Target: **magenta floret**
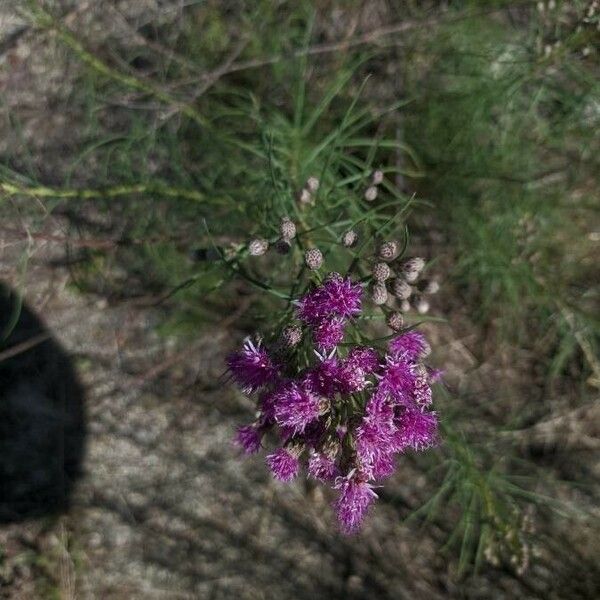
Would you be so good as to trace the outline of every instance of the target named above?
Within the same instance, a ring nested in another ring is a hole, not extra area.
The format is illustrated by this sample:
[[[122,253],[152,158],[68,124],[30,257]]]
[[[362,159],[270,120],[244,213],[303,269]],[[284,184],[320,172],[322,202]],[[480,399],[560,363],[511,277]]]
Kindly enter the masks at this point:
[[[399,452],[409,449],[421,451],[437,444],[438,438],[438,423],[437,416],[434,412],[422,411],[415,409],[406,409],[395,419],[396,431],[393,437],[394,448]]]
[[[316,327],[326,318],[335,317],[346,319],[356,316],[361,312],[362,285],[354,283],[348,278],[343,278],[337,274],[332,274],[321,286],[317,287],[309,292],[299,300],[297,310],[298,317],[307,324]]]
[[[409,362],[403,356],[396,356],[392,357],[387,357],[385,367],[379,385],[379,390],[388,395],[398,402],[407,405],[415,404],[414,393],[417,377],[413,363]]]
[[[340,389],[340,366],[338,360],[334,357],[320,357],[320,361],[312,368],[305,371],[301,377],[303,384],[316,393],[327,398],[333,398]]]
[[[255,425],[249,425],[245,426],[242,426],[237,429],[235,440],[236,444],[240,446],[246,454],[252,454],[258,452],[260,449],[263,432]]]
[[[429,346],[423,334],[414,330],[408,332],[391,340],[389,344],[390,353],[402,356],[408,360],[413,362],[423,358],[429,349]]]
[[[375,372],[379,368],[381,359],[377,351],[372,348],[366,347],[358,346],[351,349],[346,359],[347,364],[353,368],[359,369],[368,374]]]
[[[334,460],[329,456],[321,452],[313,451],[309,457],[307,470],[309,477],[323,482],[332,481],[340,474]]]
[[[312,330],[313,339],[317,348],[321,351],[328,352],[332,350],[343,341],[344,336],[345,324],[343,319],[339,317],[325,318],[317,325]]]
[[[281,448],[266,457],[266,461],[275,478],[283,482],[288,482],[295,478],[298,474],[300,465],[298,457],[296,456],[286,448]]]
[[[358,473],[354,472],[345,477],[338,477],[335,482],[334,488],[339,490],[339,496],[335,504],[335,508],[341,529],[344,533],[349,534],[356,532],[360,527],[367,511],[372,502],[377,498],[377,494],[373,490],[371,485],[362,477]]]
[[[312,391],[306,386],[300,385],[294,382],[290,382],[281,388],[275,395],[275,407],[274,409],[275,419],[279,425],[292,429],[295,434],[302,433],[308,424],[315,420],[319,417],[320,407],[321,401],[319,396]]]
[[[260,344],[255,345],[252,341],[247,339],[242,350],[230,355],[227,360],[227,365],[230,373],[235,382],[239,385],[241,389],[247,393],[251,393],[256,391],[267,384],[272,382],[278,373],[278,369],[265,349],[260,346]]]

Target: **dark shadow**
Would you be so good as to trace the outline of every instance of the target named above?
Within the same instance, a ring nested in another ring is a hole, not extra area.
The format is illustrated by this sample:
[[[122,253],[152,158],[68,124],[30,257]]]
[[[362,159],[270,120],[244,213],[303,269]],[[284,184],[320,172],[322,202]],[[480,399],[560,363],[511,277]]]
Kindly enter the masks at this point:
[[[7,523],[33,517],[56,514],[68,508],[73,483],[80,476],[86,431],[84,418],[83,391],[69,357],[61,346],[52,337],[38,317],[20,301],[19,296],[0,283],[0,522]]]

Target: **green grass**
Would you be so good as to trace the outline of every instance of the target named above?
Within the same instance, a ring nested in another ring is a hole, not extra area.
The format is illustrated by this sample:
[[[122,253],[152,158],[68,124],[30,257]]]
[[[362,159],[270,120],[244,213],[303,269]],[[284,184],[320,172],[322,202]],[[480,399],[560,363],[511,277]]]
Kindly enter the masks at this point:
[[[598,297],[598,269],[588,237],[598,224],[598,191],[592,184],[599,169],[599,141],[588,113],[600,100],[600,84],[593,74],[598,60],[581,54],[590,42],[591,36],[567,30],[556,17],[556,36],[562,43],[547,56],[537,50],[544,28],[535,15],[528,27],[510,27],[494,18],[467,20],[441,30],[426,41],[424,69],[409,73],[409,93],[414,95],[407,120],[407,139],[423,159],[427,175],[421,187],[434,204],[440,219],[447,224],[450,250],[455,258],[453,274],[460,293],[465,297],[480,320],[494,323],[501,333],[523,345],[532,343],[532,332],[562,357],[552,363],[551,374],[557,374],[571,361],[579,362],[583,354],[574,334],[577,330],[596,350],[600,331],[594,314]],[[565,322],[565,310],[572,315],[571,323]],[[584,370],[589,374],[594,366],[588,363]],[[539,349],[541,355],[550,356],[554,353]]]

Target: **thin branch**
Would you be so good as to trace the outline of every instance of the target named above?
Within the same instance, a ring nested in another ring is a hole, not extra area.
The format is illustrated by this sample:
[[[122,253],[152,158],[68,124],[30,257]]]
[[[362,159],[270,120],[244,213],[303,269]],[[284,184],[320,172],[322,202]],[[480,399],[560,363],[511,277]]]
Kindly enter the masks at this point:
[[[502,11],[501,7],[478,11],[474,11],[466,15],[449,16],[447,12],[423,19],[408,20],[372,30],[354,37],[333,42],[314,45],[304,48],[297,49],[286,55],[275,55],[271,57],[252,59],[232,64],[225,74],[272,65],[282,61],[308,56],[316,56],[329,53],[346,51],[360,46],[378,44],[381,39],[391,35],[402,33],[412,30],[437,25],[441,23],[449,23],[491,14]]]
[[[167,197],[177,197],[200,202],[207,201],[206,196],[198,190],[170,187],[151,184],[142,184],[124,185],[101,189],[70,189],[52,188],[44,186],[23,186],[12,184],[8,182],[0,182],[0,192],[7,196],[23,196],[39,198],[78,199],[88,199],[111,198],[136,194],[152,194]]]

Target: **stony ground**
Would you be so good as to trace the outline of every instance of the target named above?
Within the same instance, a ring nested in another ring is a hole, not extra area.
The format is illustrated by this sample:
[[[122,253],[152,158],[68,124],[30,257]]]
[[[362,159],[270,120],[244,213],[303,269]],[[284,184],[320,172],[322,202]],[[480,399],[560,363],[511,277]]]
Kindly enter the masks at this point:
[[[443,525],[403,521],[431,492],[431,480],[407,457],[359,536],[343,539],[334,530],[329,495],[304,484],[278,485],[269,478],[260,457],[242,460],[230,442],[234,425],[247,420],[252,408],[222,382],[223,356],[242,339],[233,314],[201,331],[191,340],[180,341],[156,335],[158,312],[149,302],[123,301],[112,303],[100,296],[83,295],[74,288],[65,242],[66,223],[59,216],[48,216],[35,224],[36,237],[27,236],[30,224],[15,201],[14,221],[0,227],[0,279],[23,291],[28,302],[72,356],[86,388],[88,436],[83,478],[76,489],[71,510],[63,516],[4,526],[0,530],[0,598],[213,598],[217,599],[410,598],[594,598],[600,591],[595,530],[585,527],[571,531],[568,520],[550,532],[532,568],[521,577],[507,569],[485,566],[480,574],[458,582],[452,575],[457,560],[441,550],[449,532]],[[43,172],[57,174],[48,163],[63,143],[68,112],[48,111],[49,97],[67,103],[69,80],[52,47],[28,35],[9,7],[0,5],[3,36],[18,35],[4,51],[0,82],[4,101],[0,143],[3,153],[22,136]],[[464,393],[493,396],[497,378],[519,394],[526,393],[527,379],[505,368],[506,361],[498,353],[483,365],[474,357],[479,335],[461,312],[452,325],[431,326],[438,354],[433,358],[448,369],[450,385]],[[24,127],[17,135],[7,115],[17,109]],[[590,462],[587,454],[576,454],[560,460],[567,466],[580,459]],[[134,13],[144,2],[118,3]],[[581,494],[570,499],[587,506],[590,497]],[[561,552],[561,543],[573,540],[573,551]],[[148,3],[152,11],[162,3]]]

